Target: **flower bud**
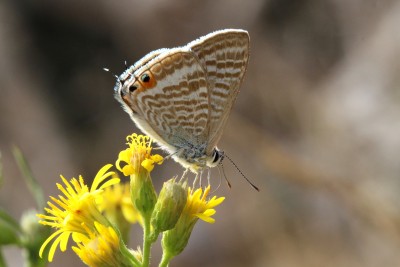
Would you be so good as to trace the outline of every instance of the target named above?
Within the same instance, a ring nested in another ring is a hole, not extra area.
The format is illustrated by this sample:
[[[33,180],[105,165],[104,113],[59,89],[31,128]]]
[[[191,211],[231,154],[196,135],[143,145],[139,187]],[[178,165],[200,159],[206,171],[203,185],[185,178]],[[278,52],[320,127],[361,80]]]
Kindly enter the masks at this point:
[[[210,186],[208,186],[203,193],[202,188],[195,190],[188,189],[186,204],[179,219],[174,228],[163,233],[162,246],[166,258],[170,259],[181,253],[187,245],[194,226],[199,219],[209,223],[214,223],[215,220],[211,216],[215,214],[215,207],[224,201],[224,197],[217,198],[216,195],[207,201],[207,197],[210,191]]]
[[[47,238],[51,233],[50,228],[46,227],[42,225],[38,224],[38,221],[35,210],[28,210],[23,213],[20,223],[23,234],[20,234],[20,241],[18,241],[23,243],[25,248],[24,255],[28,261],[31,265],[29,266],[45,266],[47,265],[46,261],[48,260],[45,258],[40,258],[38,252],[42,244]],[[7,236],[7,233],[4,231],[0,231],[2,233],[1,236]]]
[[[138,173],[132,174],[130,179],[131,195],[131,199],[133,204],[140,213],[143,218],[150,218],[157,200],[157,196],[150,176],[150,173],[142,170]],[[140,168],[143,169],[145,168]]]
[[[195,220],[183,220],[186,221],[182,223],[180,219],[175,228],[164,232],[162,240],[162,246],[164,253],[170,257],[170,258],[174,257],[182,252],[187,245],[193,229],[196,222]]]
[[[173,228],[178,220],[186,203],[187,199],[187,195],[185,186],[181,184],[176,182],[175,179],[170,179],[169,181],[165,182],[159,196],[152,215],[151,222],[155,233],[157,234]]]

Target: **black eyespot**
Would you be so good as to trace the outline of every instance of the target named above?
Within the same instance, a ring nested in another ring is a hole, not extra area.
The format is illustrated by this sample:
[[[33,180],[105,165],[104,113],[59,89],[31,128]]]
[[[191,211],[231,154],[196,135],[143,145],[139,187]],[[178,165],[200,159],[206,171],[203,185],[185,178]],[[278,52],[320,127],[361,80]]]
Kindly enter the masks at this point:
[[[147,74],[143,74],[141,77],[142,82],[145,82],[146,83],[150,81],[150,76]]]
[[[129,87],[129,91],[132,92],[134,92],[137,88],[137,86],[136,85],[132,85]]]

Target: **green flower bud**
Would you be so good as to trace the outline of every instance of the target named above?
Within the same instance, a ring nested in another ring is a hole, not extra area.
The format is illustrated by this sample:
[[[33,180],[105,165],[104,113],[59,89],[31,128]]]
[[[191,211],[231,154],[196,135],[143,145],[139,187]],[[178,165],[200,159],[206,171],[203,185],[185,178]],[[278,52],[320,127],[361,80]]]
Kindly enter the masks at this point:
[[[138,211],[139,211],[143,218],[150,218],[157,200],[157,196],[149,173],[143,167],[140,171],[131,175],[130,183],[131,189],[131,198],[132,202]]]
[[[173,228],[177,222],[187,201],[187,192],[185,186],[181,184],[176,182],[175,179],[168,180],[170,181],[165,182],[159,196],[152,215],[151,219],[151,223],[153,227],[155,234],[169,230]]]
[[[50,228],[42,225],[38,224],[38,221],[35,210],[29,210],[24,212],[20,222],[23,233],[21,236],[21,241],[25,250],[24,251],[24,257],[26,258],[26,262],[28,262],[32,265],[29,266],[39,266],[37,267],[47,266],[47,257],[40,258],[38,252],[43,242],[47,239],[51,232]]]
[[[174,257],[183,251],[187,244],[194,226],[199,219],[209,223],[214,223],[215,220],[210,216],[215,215],[215,207],[224,201],[224,197],[217,198],[216,195],[207,201],[207,197],[210,191],[210,186],[205,188],[204,193],[202,188],[198,188],[197,190],[190,190],[189,188],[185,207],[182,212],[180,217],[174,228],[163,233],[162,244],[163,251],[164,253],[163,262],[167,262]]]
[[[163,233],[162,243],[162,247],[165,254],[170,258],[172,258],[181,253],[187,245],[193,229],[196,222],[196,220],[185,220],[185,222],[181,220],[176,224],[176,227]]]

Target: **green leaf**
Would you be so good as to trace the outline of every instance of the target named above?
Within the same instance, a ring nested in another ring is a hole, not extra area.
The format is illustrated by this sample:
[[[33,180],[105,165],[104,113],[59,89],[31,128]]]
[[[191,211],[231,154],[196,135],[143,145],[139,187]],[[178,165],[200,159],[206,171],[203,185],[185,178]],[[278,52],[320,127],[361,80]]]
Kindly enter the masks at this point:
[[[23,175],[23,177],[36,202],[37,206],[39,210],[43,209],[45,205],[45,202],[42,189],[38,182],[33,175],[30,167],[26,159],[19,148],[15,147],[14,146],[12,150],[15,159],[19,167],[19,168]]]
[[[15,244],[20,245],[20,236],[22,232],[22,231],[17,221],[14,220],[11,216],[7,214],[4,210],[0,209],[0,245],[4,245]]]

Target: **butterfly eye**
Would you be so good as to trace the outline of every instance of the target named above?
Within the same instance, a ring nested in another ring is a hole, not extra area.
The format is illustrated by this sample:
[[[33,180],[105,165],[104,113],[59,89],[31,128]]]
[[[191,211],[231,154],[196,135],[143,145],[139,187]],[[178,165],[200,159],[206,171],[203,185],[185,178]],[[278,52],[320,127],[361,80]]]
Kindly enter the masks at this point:
[[[217,163],[221,161],[222,161],[222,160],[224,156],[223,152],[218,150],[214,149],[213,155],[213,159],[212,163]]]
[[[134,92],[138,87],[135,85],[131,85],[129,88],[130,93],[131,92]]]
[[[145,73],[145,75],[144,73],[141,77],[141,81],[146,83],[150,81],[150,76],[149,75]]]

